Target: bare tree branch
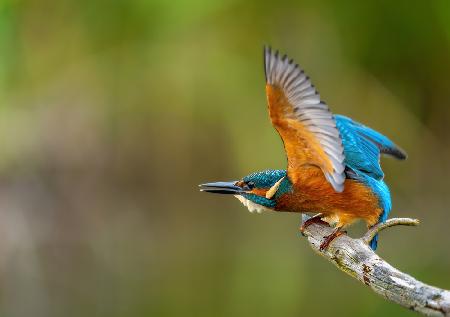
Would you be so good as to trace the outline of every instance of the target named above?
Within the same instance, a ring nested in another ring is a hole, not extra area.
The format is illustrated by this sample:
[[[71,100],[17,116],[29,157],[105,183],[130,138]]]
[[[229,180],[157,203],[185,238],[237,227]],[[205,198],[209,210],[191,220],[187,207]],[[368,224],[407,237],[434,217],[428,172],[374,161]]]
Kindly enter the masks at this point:
[[[333,240],[326,250],[320,251],[319,247],[325,237],[332,233],[333,228],[321,223],[314,223],[305,228],[303,232],[313,250],[321,255],[334,264],[341,270],[368,286],[376,293],[391,301],[427,316],[443,316],[450,317],[450,291],[431,286],[415,279],[409,275],[398,270],[381,258],[369,247],[368,243],[376,233],[386,228],[398,225],[416,225],[420,222],[416,219],[404,218],[393,218],[384,223],[372,227],[362,238],[356,239],[343,235]],[[303,216],[303,221],[307,220],[307,216]]]
[[[367,231],[367,232],[362,238],[363,241],[367,244],[371,243],[370,242],[376,234],[385,229],[393,226],[400,225],[415,226],[419,224],[420,223],[418,219],[404,218],[391,218],[393,219],[388,219],[386,222],[377,224]]]

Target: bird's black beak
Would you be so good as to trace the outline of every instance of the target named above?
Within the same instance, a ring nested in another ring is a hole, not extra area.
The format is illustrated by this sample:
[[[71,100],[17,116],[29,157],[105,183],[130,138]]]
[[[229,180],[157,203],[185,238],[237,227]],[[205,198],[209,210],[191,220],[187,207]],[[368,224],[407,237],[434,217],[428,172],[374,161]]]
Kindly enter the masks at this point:
[[[231,182],[219,182],[207,183],[199,185],[200,189],[200,191],[213,193],[222,194],[232,194],[234,195],[242,193],[243,191],[241,187],[235,185],[237,181],[233,181]]]

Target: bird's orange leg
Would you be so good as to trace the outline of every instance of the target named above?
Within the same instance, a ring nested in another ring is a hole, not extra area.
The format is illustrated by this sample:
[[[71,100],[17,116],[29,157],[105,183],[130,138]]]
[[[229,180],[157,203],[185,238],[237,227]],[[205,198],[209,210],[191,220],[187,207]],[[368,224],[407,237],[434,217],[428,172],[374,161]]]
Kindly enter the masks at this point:
[[[317,214],[311,217],[304,222],[302,224],[299,230],[303,235],[304,230],[310,225],[314,223],[317,223],[329,225],[327,223],[321,219],[323,216],[322,212]]]
[[[322,251],[328,248],[329,244],[336,238],[344,234],[346,234],[346,231],[344,231],[343,232],[342,227],[336,227],[335,229],[330,235],[326,236],[320,246],[320,251]]]

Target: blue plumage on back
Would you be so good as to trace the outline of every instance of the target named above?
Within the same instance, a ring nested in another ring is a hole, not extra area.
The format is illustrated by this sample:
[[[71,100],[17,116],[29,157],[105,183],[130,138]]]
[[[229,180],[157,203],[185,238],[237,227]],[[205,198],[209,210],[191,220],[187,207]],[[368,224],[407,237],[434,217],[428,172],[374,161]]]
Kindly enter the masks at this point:
[[[340,132],[342,140],[344,146],[345,162],[347,169],[347,177],[353,179],[360,181],[369,186],[378,197],[380,206],[383,210],[378,222],[385,222],[392,207],[389,189],[383,180],[384,174],[380,165],[380,154],[386,154],[399,159],[406,159],[406,154],[390,140],[382,134],[347,117],[340,115],[335,115],[336,125]],[[375,250],[377,246],[378,236],[376,235],[369,245]]]

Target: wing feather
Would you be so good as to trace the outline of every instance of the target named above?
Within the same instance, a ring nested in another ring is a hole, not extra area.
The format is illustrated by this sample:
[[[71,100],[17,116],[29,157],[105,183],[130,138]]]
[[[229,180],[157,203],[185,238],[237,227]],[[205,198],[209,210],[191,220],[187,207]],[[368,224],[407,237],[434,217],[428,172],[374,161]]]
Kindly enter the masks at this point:
[[[343,141],[344,151],[346,158],[345,162],[347,166],[353,170],[357,170],[364,173],[377,180],[382,180],[384,175],[380,165],[380,158],[381,154],[393,155],[399,159],[406,159],[406,153],[388,138],[380,133],[349,118],[341,115],[334,115],[335,119]]]
[[[265,58],[266,90],[268,100],[270,117],[274,126],[279,133],[283,141],[288,159],[288,172],[292,177],[307,165],[315,165],[321,168],[326,178],[337,192],[341,192],[344,188],[345,174],[344,151],[341,137],[334,118],[327,105],[320,99],[320,95],[312,84],[309,78],[302,69],[285,55],[281,58],[278,51],[274,52],[266,46],[264,54]]]

